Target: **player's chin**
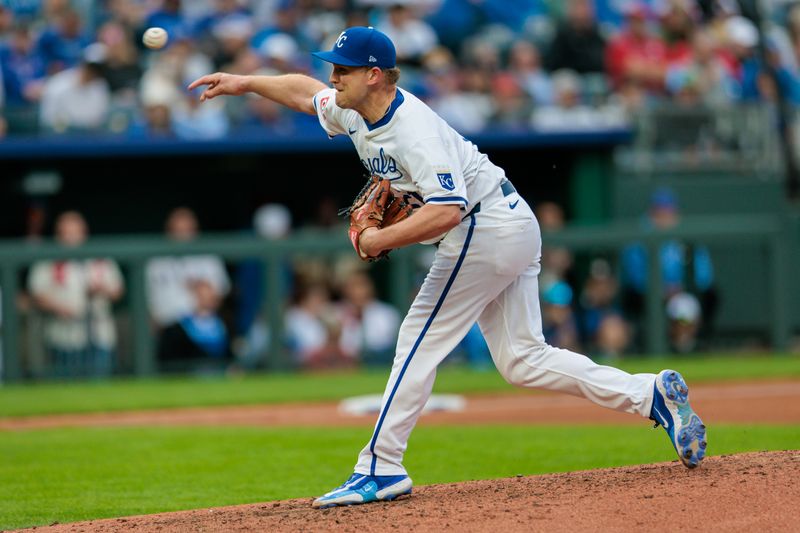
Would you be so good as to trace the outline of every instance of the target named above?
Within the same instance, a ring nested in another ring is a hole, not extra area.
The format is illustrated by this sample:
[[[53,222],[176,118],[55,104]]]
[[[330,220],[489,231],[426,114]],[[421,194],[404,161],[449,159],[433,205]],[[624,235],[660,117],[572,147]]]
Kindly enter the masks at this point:
[[[337,89],[336,98],[336,103],[338,107],[345,108],[349,108],[349,100],[346,93],[339,89]]]

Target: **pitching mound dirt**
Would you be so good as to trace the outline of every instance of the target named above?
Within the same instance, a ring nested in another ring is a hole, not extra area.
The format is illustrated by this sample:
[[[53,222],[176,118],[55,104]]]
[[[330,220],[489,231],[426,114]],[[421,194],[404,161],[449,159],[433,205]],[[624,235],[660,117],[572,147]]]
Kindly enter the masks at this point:
[[[800,451],[750,453],[708,458],[700,468],[689,471],[676,462],[549,475],[415,487],[414,495],[394,502],[321,510],[310,508],[311,498],[242,506],[188,511],[59,525],[35,529],[39,531],[92,533],[125,531],[214,532],[222,531],[317,532],[415,531],[518,532],[543,531],[551,532],[598,531],[608,532],[661,530],[680,531],[790,531],[797,527],[797,506],[800,499]]]

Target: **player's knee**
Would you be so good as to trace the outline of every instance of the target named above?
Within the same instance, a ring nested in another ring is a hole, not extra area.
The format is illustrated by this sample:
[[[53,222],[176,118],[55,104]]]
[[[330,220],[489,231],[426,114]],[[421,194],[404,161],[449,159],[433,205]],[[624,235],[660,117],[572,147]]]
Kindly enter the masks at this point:
[[[507,370],[502,373],[503,376],[506,381],[513,386],[522,387],[526,386],[530,379],[530,367],[526,368],[524,364],[515,364],[510,366]]]
[[[505,369],[500,373],[508,384],[515,386],[522,386],[519,382],[519,373],[515,373],[513,369]]]
[[[538,363],[546,354],[549,347],[545,344],[533,347],[523,355],[516,357],[503,368],[501,369],[501,373],[505,380],[511,385],[523,387],[527,386],[536,379],[541,372],[538,368]]]

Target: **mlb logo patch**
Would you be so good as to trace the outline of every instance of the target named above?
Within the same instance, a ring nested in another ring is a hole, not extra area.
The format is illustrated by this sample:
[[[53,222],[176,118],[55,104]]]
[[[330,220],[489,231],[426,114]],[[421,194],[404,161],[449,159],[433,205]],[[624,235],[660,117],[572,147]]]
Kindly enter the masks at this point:
[[[454,191],[455,187],[451,173],[437,173],[438,180],[443,188],[450,191]]]

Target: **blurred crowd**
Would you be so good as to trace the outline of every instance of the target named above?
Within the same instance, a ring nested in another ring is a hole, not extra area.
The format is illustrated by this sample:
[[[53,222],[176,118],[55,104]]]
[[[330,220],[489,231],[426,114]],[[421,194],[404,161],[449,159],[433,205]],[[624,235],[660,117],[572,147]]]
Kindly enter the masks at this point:
[[[625,124],[639,108],[669,102],[684,106],[717,106],[782,97],[800,103],[800,2],[771,1],[769,16],[756,26],[753,2],[729,0],[412,0],[0,0],[0,135],[102,133],[143,138],[215,139],[237,132],[257,131],[285,135],[315,127],[316,119],[290,112],[259,97],[217,99],[203,104],[185,88],[191,80],[216,69],[242,74],[304,72],[326,80],[330,66],[312,59],[310,51],[329,48],[341,30],[352,25],[374,25],[396,42],[402,85],[421,97],[458,130],[467,133],[494,127],[547,130],[603,129]],[[288,261],[281,266],[283,294],[265,284],[264,266],[257,258],[228,264],[214,255],[155,258],[147,266],[145,287],[161,370],[251,368],[264,367],[271,340],[265,300],[274,297],[284,302],[284,335],[279,341],[298,368],[319,369],[390,363],[401,318],[398,309],[381,300],[386,285],[350,255],[331,261]],[[31,375],[109,375],[120,367],[117,338],[120,321],[112,309],[125,306],[125,277],[113,260],[95,259],[35,263],[27,273],[25,297],[21,300],[29,331],[27,366]],[[540,287],[545,339],[603,360],[642,352],[649,257],[646,247],[633,242],[616,257],[575,257],[569,250],[551,247],[543,251]],[[712,261],[706,248],[669,240],[658,252],[670,349],[681,353],[702,348],[713,324],[717,303]],[[283,239],[296,233],[287,207],[268,203],[253,214],[253,231],[266,240]],[[671,190],[658,190],[641,222],[649,229],[669,229],[680,219],[679,200]],[[89,225],[79,211],[62,213],[53,224],[56,240],[66,246],[78,246],[88,237]],[[196,213],[184,207],[165,215],[165,236],[173,241],[191,241],[201,233]],[[453,355],[481,368],[492,364],[479,330],[474,328]],[[535,206],[543,231],[558,231],[566,223],[562,207],[542,201]],[[141,45],[141,34],[151,25],[165,28],[171,37],[165,49],[152,52]],[[336,205],[330,204],[327,225],[336,225]]]
[[[279,362],[271,358],[270,300],[277,300],[283,332],[278,342],[292,367],[311,371],[391,364],[401,319],[402,302],[387,303],[378,296],[387,296],[386,270],[363,263],[348,251],[323,257],[300,254],[281,260],[278,286],[268,286],[264,262],[257,258],[228,262],[213,254],[154,257],[145,266],[145,284],[150,330],[157,345],[158,368],[164,372],[221,372],[270,368]],[[107,376],[126,369],[118,350],[118,328],[130,334],[132,326],[125,316],[125,275],[112,259],[96,258],[37,262],[28,269],[20,305],[23,312],[25,368],[32,377]],[[646,351],[645,296],[648,290],[649,250],[640,242],[631,242],[616,255],[574,255],[570,250],[554,246],[544,247],[538,297],[541,303],[544,338],[553,345],[578,351],[603,362]],[[711,253],[703,246],[672,239],[662,243],[658,255],[668,346],[675,354],[706,350],[718,304]],[[291,213],[285,205],[272,203],[261,206],[253,213],[251,233],[268,242],[312,233],[321,238],[344,234],[343,226],[293,228]],[[671,189],[657,188],[640,223],[648,231],[669,230],[680,221],[679,199]],[[189,207],[176,207],[166,217],[163,236],[174,243],[190,242],[202,234],[197,216]],[[78,247],[88,239],[89,227],[81,212],[67,211],[54,218],[54,240],[65,247]],[[449,358],[480,369],[492,367],[491,355],[476,324]],[[544,200],[534,205],[544,236],[565,227],[564,211],[558,204]],[[413,261],[417,291],[432,260],[433,249],[429,247]]]
[[[280,298],[284,332],[280,342],[294,368],[313,370],[390,364],[402,316],[396,308],[378,299],[373,273],[350,253],[331,259],[296,258],[281,265],[281,287],[265,287],[265,265],[257,257],[229,264],[214,254],[155,257],[146,263],[145,280],[150,330],[156,343],[159,369],[164,372],[221,372],[271,367],[277,362],[269,359],[270,337],[266,298]],[[23,356],[28,375],[35,377],[106,377],[125,369],[118,348],[118,329],[130,332],[131,326],[124,318],[125,276],[115,261],[107,258],[38,261],[28,269],[19,305],[24,317]],[[265,240],[285,239],[292,232],[290,210],[279,204],[266,204],[253,215],[253,232]],[[53,225],[55,242],[67,248],[79,247],[89,238],[89,225],[80,211],[65,211],[56,217]],[[177,207],[166,216],[164,237],[176,243],[193,241],[201,234],[196,214],[188,207]]]
[[[681,105],[721,105],[783,97],[791,103],[800,102],[800,5],[792,1],[760,2],[771,9],[758,26],[754,23],[756,2],[729,0],[243,0],[6,0],[0,3],[0,133],[20,134],[98,131],[139,137],[220,138],[231,132],[259,128],[287,136],[313,121],[313,117],[302,117],[261,98],[222,99],[199,105],[197,95],[186,91],[188,82],[216,69],[241,74],[304,72],[327,80],[329,66],[310,57],[309,51],[329,48],[343,27],[372,24],[395,40],[402,75],[400,84],[418,94],[459,131],[466,133],[493,127],[550,130],[604,129],[624,125],[640,107],[670,100]],[[171,36],[165,49],[151,52],[140,43],[145,28],[163,26]]]
[[[588,354],[597,359],[615,359],[630,354],[645,351],[644,341],[646,310],[646,297],[651,257],[643,243],[633,242],[623,248],[618,256],[583,257],[578,259],[566,248],[547,246],[543,247],[540,288],[545,339],[551,344]],[[657,257],[663,290],[661,297],[664,306],[665,326],[669,349],[675,353],[689,353],[706,348],[716,315],[718,299],[711,254],[705,246],[669,239],[659,246]],[[660,188],[653,193],[648,210],[641,221],[644,231],[668,231],[680,222],[680,209],[677,195],[670,188]],[[535,210],[544,233],[556,231],[564,227],[564,213],[559,205],[543,201]]]

